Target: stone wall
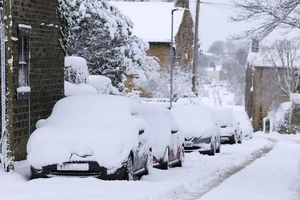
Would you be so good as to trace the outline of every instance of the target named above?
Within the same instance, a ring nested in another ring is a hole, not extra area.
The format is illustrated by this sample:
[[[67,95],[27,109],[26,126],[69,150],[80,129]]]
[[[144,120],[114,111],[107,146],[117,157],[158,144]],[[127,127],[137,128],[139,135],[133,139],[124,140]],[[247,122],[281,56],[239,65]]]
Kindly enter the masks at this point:
[[[14,153],[16,160],[26,159],[26,146],[28,138],[31,133],[35,128],[35,124],[39,119],[46,118],[49,116],[56,101],[62,98],[64,94],[64,53],[60,45],[59,40],[61,36],[58,24],[57,12],[58,0],[12,0],[12,7],[13,29],[12,33],[13,37],[18,38],[18,24],[30,25],[32,27],[28,46],[31,55],[30,64],[30,80],[29,85],[31,88],[30,100],[17,100],[17,94],[14,95],[14,124],[13,143]],[[13,46],[14,66],[14,92],[18,86],[18,41],[14,41]]]
[[[157,58],[161,67],[167,67],[169,65],[170,61],[170,44],[168,43],[151,42],[150,44],[149,42],[149,50],[147,51],[147,55],[149,56],[153,56]]]
[[[267,116],[269,111],[277,108],[283,102],[289,101],[288,97],[280,95],[280,91],[279,86],[275,84],[276,82],[276,73],[273,67],[257,67],[253,68],[249,63],[246,72],[246,84],[245,93],[246,91],[245,98],[246,96],[245,103],[245,107],[250,119],[252,117],[252,124],[255,131],[259,131],[263,129],[263,119]],[[252,84],[252,71],[253,69],[253,90],[251,90]]]
[[[193,26],[193,22],[190,10],[185,10],[184,12],[183,19],[176,36],[175,38],[176,46],[176,60],[178,64],[184,67],[188,67],[192,64],[193,54],[193,43],[194,39]]]

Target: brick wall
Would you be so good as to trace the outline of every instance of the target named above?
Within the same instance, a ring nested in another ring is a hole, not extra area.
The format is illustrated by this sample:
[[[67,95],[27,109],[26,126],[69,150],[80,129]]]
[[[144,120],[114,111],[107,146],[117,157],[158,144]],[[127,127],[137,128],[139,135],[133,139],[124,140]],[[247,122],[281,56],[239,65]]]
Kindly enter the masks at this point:
[[[64,93],[64,67],[64,54],[59,42],[61,35],[58,27],[57,8],[57,0],[12,0],[13,31],[12,32],[13,37],[18,37],[17,28],[19,24],[24,24],[32,26],[30,38],[30,51],[31,55],[30,64],[30,81],[29,85],[31,88],[30,107],[31,119],[29,124],[29,100],[17,100],[16,92],[14,96],[14,128],[13,141],[14,153],[17,160],[26,159],[26,146],[29,134],[35,129],[35,124],[39,119],[48,117],[52,110],[52,108],[56,101],[62,98]],[[14,92],[18,86],[18,41],[13,42],[14,70]]]

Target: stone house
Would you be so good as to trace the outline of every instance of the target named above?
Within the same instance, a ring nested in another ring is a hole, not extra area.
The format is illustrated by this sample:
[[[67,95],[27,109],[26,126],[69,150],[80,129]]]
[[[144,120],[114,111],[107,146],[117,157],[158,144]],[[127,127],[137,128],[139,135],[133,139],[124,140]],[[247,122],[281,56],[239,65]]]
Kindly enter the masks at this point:
[[[275,68],[266,58],[266,54],[253,47],[249,53],[246,68],[246,75],[245,98],[245,108],[249,117],[252,121],[254,131],[258,131],[263,130],[263,124],[264,118],[268,117],[268,112],[272,110],[277,109],[281,103],[289,101],[289,99],[281,90],[276,82],[278,77],[278,73],[283,69],[279,68]]]
[[[133,34],[141,38],[149,43],[149,50],[147,51],[147,55],[155,57],[158,61],[161,67],[167,67],[170,62],[171,40],[171,10],[177,7],[180,8],[173,13],[173,40],[176,64],[177,64],[183,67],[190,67],[193,57],[193,41],[194,37],[193,22],[192,16],[190,10],[188,10],[189,6],[189,0],[178,0],[174,2],[110,2],[113,4],[133,21],[134,26],[133,29]]]
[[[13,64],[13,103],[12,107],[13,111],[12,122],[13,126],[12,137],[12,148],[14,156],[16,160],[21,160],[26,158],[26,146],[29,136],[35,128],[35,124],[38,120],[49,116],[55,103],[64,96],[64,52],[60,44],[59,40],[61,36],[59,25],[57,12],[58,0],[11,0],[12,26],[12,42]]]

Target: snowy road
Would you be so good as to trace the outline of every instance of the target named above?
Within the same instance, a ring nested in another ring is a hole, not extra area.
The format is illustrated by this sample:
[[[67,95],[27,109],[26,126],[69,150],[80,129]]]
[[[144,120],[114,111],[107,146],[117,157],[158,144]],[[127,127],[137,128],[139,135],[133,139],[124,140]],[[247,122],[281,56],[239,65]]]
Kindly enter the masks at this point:
[[[281,183],[285,192],[281,192],[280,200],[294,200],[297,196],[297,190],[296,186],[298,162],[300,155],[300,145],[293,141],[287,138],[281,142],[277,143],[278,138],[269,139],[259,134],[251,140],[247,141],[240,145],[226,145],[222,146],[222,153],[214,157],[204,156],[197,153],[191,153],[186,155],[186,162],[183,168],[174,168],[167,171],[163,171],[154,169],[151,175],[145,176],[139,181],[132,182],[122,181],[104,181],[92,178],[61,178],[61,177],[28,181],[24,178],[28,172],[28,167],[25,162],[19,163],[17,170],[19,174],[15,173],[5,174],[0,171],[0,199],[10,200],[65,199],[70,199],[74,200],[81,199],[103,199],[112,200],[119,199],[164,200],[187,200],[198,199],[213,200],[217,196],[223,193],[222,200],[227,197],[232,199],[233,189],[235,194],[242,195],[250,191],[257,191],[257,195],[266,195],[262,192],[272,195],[272,186],[278,191]],[[290,151],[297,152],[293,154],[282,155]],[[279,172],[283,172],[280,177],[275,177]],[[255,198],[264,200],[266,198]],[[284,180],[281,176],[287,177]],[[263,178],[264,173],[267,177]]]
[[[300,196],[300,192],[299,188],[300,182],[299,172],[300,168],[300,144],[292,141],[280,141],[267,155],[257,160],[243,170],[235,174],[226,180],[219,186],[215,188],[200,198],[198,200],[210,200],[222,198],[222,200],[241,200],[239,199],[248,200],[262,200],[266,199],[279,200],[299,200]]]

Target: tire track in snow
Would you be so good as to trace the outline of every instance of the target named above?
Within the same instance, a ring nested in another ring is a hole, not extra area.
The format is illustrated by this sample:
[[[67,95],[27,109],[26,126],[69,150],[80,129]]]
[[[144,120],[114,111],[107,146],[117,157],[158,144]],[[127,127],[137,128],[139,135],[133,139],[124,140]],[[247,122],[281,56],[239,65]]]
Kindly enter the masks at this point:
[[[213,189],[217,187],[222,184],[225,180],[229,178],[233,175],[239,172],[251,164],[256,160],[268,154],[274,147],[278,141],[279,140],[269,139],[268,140],[273,143],[272,144],[268,146],[262,148],[251,154],[251,155],[250,159],[249,159],[243,163],[237,166],[232,167],[226,170],[218,176],[214,176],[211,180],[203,184],[199,185],[199,187],[197,188],[193,188],[193,191],[184,191],[184,195],[183,193],[177,194],[175,198],[173,199],[188,200],[194,200],[199,199],[205,194],[209,192]]]

